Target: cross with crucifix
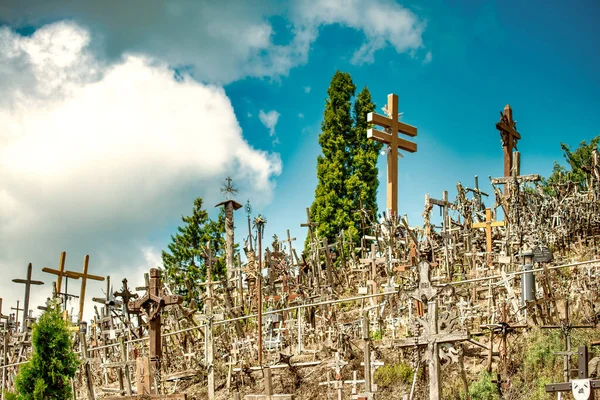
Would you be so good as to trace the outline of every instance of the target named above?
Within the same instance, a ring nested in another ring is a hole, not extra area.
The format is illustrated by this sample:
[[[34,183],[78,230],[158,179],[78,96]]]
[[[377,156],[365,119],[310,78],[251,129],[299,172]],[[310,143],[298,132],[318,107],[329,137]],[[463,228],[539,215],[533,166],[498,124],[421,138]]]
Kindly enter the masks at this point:
[[[479,229],[484,228],[486,233],[486,251],[488,255],[488,264],[491,265],[492,257],[492,227],[498,227],[505,226],[505,221],[493,221],[492,216],[491,209],[486,207],[486,218],[484,222],[473,223],[472,226],[473,229]]]
[[[128,304],[129,312],[141,310],[148,316],[149,326],[150,354],[150,361],[153,371],[160,371],[160,364],[162,353],[161,320],[161,314],[165,306],[182,303],[183,298],[176,295],[166,295],[161,293],[161,282],[160,271],[153,267],[150,271],[150,278],[149,287],[145,295],[138,299]],[[156,394],[156,389],[154,389],[150,386],[146,385],[145,389],[150,394]]]
[[[512,114],[512,110],[509,104],[504,107],[504,112],[501,112],[501,120],[496,124],[496,128],[500,131],[504,156],[504,176],[507,177],[511,176],[511,168],[513,165],[513,148],[516,149],[517,142],[521,137],[516,127],[516,121],[513,120]]]
[[[398,149],[404,150],[413,153],[417,151],[417,144],[398,137],[398,133],[402,133],[409,136],[413,137],[417,136],[417,128],[403,123],[398,120],[398,96],[394,94],[388,94],[387,116],[383,116],[372,112],[367,114],[367,122],[384,128],[385,132],[380,131],[372,128],[367,131],[367,138],[375,140],[389,146],[387,162],[387,192],[386,209],[390,211],[393,215],[397,215],[398,211]]]
[[[450,262],[448,250],[449,244],[448,238],[452,235],[449,232],[449,219],[448,210],[453,204],[448,201],[448,193],[445,189],[442,194],[442,198],[441,200],[429,197],[427,194],[426,198],[426,202],[435,205],[439,207],[443,218],[442,223],[442,235],[444,246],[445,263],[446,271],[448,279],[451,279]]]
[[[45,282],[32,280],[32,265],[33,264],[29,263],[27,269],[27,275],[26,279],[13,279],[13,282],[16,283],[25,284],[25,292],[23,312],[23,320],[21,330],[21,332],[26,332],[28,326],[27,321],[29,317],[29,311],[30,291],[31,285],[43,285]]]

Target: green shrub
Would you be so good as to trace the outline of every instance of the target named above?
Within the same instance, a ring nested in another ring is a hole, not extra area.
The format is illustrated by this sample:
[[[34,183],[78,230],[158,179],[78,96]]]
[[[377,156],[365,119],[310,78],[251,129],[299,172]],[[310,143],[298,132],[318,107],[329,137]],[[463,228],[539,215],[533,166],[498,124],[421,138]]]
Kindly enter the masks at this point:
[[[59,400],[70,399],[72,395],[69,379],[74,377],[79,363],[76,355],[72,350],[72,343],[68,329],[59,312],[55,307],[50,307],[42,315],[39,320],[33,327],[32,338],[33,352],[29,361],[21,367],[15,382],[16,396],[17,400],[44,400],[55,399]]]
[[[499,395],[497,386],[495,382],[492,383],[493,375],[484,371],[480,375],[479,380],[472,383],[469,387],[469,393],[472,400],[495,400],[499,399]]]
[[[384,388],[394,386],[400,383],[406,384],[410,384],[413,378],[414,372],[411,366],[406,363],[400,363],[396,364],[387,364],[382,366],[375,371],[374,378],[376,384],[380,387]]]

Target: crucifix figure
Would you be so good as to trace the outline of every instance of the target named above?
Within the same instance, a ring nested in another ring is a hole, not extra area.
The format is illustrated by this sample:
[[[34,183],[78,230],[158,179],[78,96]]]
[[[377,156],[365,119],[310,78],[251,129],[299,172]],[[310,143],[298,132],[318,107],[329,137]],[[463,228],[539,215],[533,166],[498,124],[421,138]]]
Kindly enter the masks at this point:
[[[150,271],[150,278],[149,287],[145,295],[140,298],[129,303],[128,307],[129,312],[141,310],[148,316],[149,326],[150,353],[151,371],[160,371],[160,361],[162,356],[161,325],[161,314],[165,306],[182,303],[183,298],[175,295],[165,295],[161,293],[161,281],[159,269],[153,268]],[[155,394],[156,390],[149,387],[144,388],[151,394]]]
[[[21,330],[24,333],[27,329],[27,322],[29,315],[29,311],[30,289],[31,285],[42,285],[45,283],[41,281],[36,281],[32,280],[32,265],[30,262],[27,269],[27,275],[26,279],[13,279],[13,282],[23,284],[25,284],[25,292],[23,312],[23,320]]]
[[[512,115],[512,110],[509,104],[504,107],[504,112],[500,112],[501,116],[500,122],[496,123],[496,127],[500,132],[502,140],[502,146],[504,154],[504,176],[508,177],[512,176],[511,172],[511,168],[513,164],[513,149],[516,149],[517,142],[521,137],[516,127],[516,121],[513,120]]]
[[[498,227],[505,226],[505,221],[493,221],[492,216],[491,209],[486,207],[486,218],[484,222],[473,223],[471,228],[478,229],[484,228],[486,233],[486,251],[488,255],[487,260],[488,258],[488,264],[491,264],[492,256],[491,257],[492,249],[492,227]]]
[[[384,116],[374,113],[368,113],[367,118],[367,122],[385,128],[385,132],[372,128],[367,131],[367,137],[389,146],[389,151],[387,154],[387,193],[386,208],[392,215],[397,216],[398,208],[398,148],[413,153],[417,151],[417,144],[398,137],[398,133],[402,133],[409,136],[413,137],[417,136],[417,128],[398,121],[398,96],[394,94],[389,94],[388,98],[387,111],[388,115]]]

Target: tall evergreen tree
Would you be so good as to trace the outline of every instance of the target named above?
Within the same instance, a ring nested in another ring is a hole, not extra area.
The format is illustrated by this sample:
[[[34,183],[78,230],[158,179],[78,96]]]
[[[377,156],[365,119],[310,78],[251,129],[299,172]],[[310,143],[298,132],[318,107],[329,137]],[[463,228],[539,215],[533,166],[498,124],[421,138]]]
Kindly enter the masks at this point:
[[[353,206],[353,210],[365,209],[373,216],[377,214],[377,192],[379,184],[377,163],[378,157],[382,147],[381,143],[367,138],[367,132],[369,125],[367,122],[367,113],[375,111],[375,105],[371,99],[371,95],[366,85],[358,95],[354,104],[354,119],[355,121],[351,145],[351,175],[347,183],[347,190]],[[355,228],[360,231],[361,223],[361,216],[359,212],[354,211],[352,214]]]
[[[74,377],[79,363],[76,355],[72,350],[72,341],[65,322],[56,306],[50,306],[42,315],[33,327],[32,337],[33,353],[29,361],[21,367],[15,382],[16,399],[23,400],[69,399],[73,396],[69,380]]]
[[[330,243],[340,231],[347,231],[354,239],[358,241],[361,224],[360,206],[373,214],[377,213],[376,197],[378,186],[377,158],[382,144],[367,139],[366,134],[368,128],[367,114],[375,109],[367,86],[360,92],[352,107],[352,101],[356,88],[349,74],[337,71],[333,77],[328,91],[321,134],[318,139],[323,153],[317,158],[317,173],[318,183],[315,192],[315,199],[310,210],[311,218],[316,224],[316,230],[320,238],[327,237]]]
[[[319,137],[319,143],[322,149],[322,154],[317,157],[317,174],[318,182],[315,192],[315,198],[310,210],[311,218],[315,221],[317,234],[322,238],[327,237],[331,243],[336,234],[353,226],[351,216],[352,202],[346,192],[346,182],[350,177],[350,168],[351,156],[349,148],[353,133],[353,121],[351,113],[351,101],[356,89],[349,74],[337,71],[331,81],[325,106],[324,119],[321,126],[322,132]]]
[[[225,252],[225,222],[223,209],[219,215],[217,221],[210,220],[206,211],[202,208],[203,200],[199,197],[194,202],[192,216],[182,216],[183,225],[177,228],[178,233],[171,237],[171,242],[168,246],[168,252],[163,250],[162,255],[163,266],[167,273],[168,282],[184,297],[184,302],[188,303],[193,300],[199,302],[201,292],[197,284],[206,279],[206,244],[210,241],[213,265],[212,270],[214,275],[222,277],[226,275]]]

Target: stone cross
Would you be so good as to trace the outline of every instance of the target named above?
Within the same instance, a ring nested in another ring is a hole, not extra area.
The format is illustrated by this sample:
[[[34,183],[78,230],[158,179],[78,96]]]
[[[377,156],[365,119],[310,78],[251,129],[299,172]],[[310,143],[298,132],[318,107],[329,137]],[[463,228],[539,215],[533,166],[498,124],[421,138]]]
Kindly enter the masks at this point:
[[[16,283],[25,284],[25,291],[23,313],[23,320],[21,330],[24,333],[27,329],[27,320],[29,316],[29,311],[30,291],[31,285],[43,285],[45,282],[32,280],[32,265],[33,264],[29,263],[27,269],[27,275],[26,279],[13,279],[13,282]]]
[[[511,176],[511,168],[513,164],[513,148],[516,148],[517,141],[521,138],[520,134],[516,130],[516,123],[512,117],[512,110],[509,104],[506,104],[503,114],[501,111],[501,120],[496,124],[496,128],[500,131],[504,156],[504,176],[507,177]]]
[[[577,354],[578,354],[578,379],[577,379],[563,383],[552,383],[545,386],[546,393],[571,392],[576,400],[594,399],[594,389],[600,388],[600,380],[593,380],[589,379],[588,370],[588,351],[587,346],[579,346]]]
[[[161,318],[161,314],[165,306],[182,303],[183,298],[175,295],[165,295],[160,292],[162,287],[159,269],[153,268],[150,271],[150,278],[149,287],[145,295],[140,298],[129,303],[128,307],[130,311],[134,311],[143,310],[148,317],[149,325],[150,355],[151,368],[156,371],[160,371],[160,362],[162,355]],[[148,387],[144,388],[151,394],[156,394],[152,387]]]
[[[487,207],[486,212],[486,218],[484,222],[473,223],[472,226],[473,229],[479,229],[484,228],[486,233],[486,251],[488,255],[488,264],[491,264],[492,257],[491,252],[492,254],[492,227],[498,227],[505,226],[505,221],[493,221],[492,216],[491,209]]]
[[[402,133],[412,137],[417,136],[417,128],[398,121],[398,96],[394,94],[389,94],[388,99],[387,110],[388,116],[383,116],[372,112],[367,114],[367,122],[385,128],[385,132],[380,131],[372,128],[367,131],[367,138],[375,140],[389,146],[387,165],[387,186],[386,209],[390,211],[394,216],[397,216],[398,208],[398,148],[413,153],[417,151],[417,144],[398,137],[398,133]]]

